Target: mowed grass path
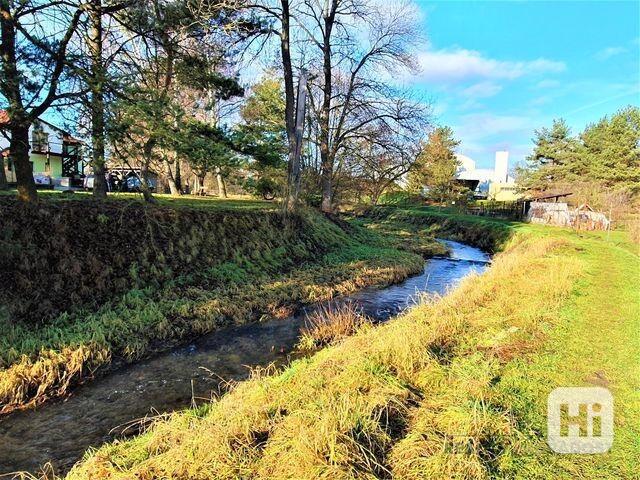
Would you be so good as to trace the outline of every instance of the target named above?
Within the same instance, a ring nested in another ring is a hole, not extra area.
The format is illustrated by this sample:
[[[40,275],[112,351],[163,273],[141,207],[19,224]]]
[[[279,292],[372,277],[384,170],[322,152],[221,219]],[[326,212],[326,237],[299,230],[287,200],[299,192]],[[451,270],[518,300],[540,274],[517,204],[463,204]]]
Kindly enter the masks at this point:
[[[551,332],[544,350],[533,363],[514,365],[513,375],[526,380],[536,392],[540,406],[544,408],[547,394],[553,386],[602,386],[608,388],[614,397],[615,429],[614,445],[608,454],[588,455],[559,455],[551,453],[545,444],[528,441],[529,450],[518,463],[520,478],[550,478],[553,474],[560,478],[613,478],[640,479],[640,336],[640,264],[637,245],[630,244],[622,232],[614,232],[610,236],[600,233],[577,234],[559,229],[538,229],[537,233],[544,235],[561,235],[572,240],[580,250],[576,255],[585,266],[584,274],[575,285],[570,300],[560,312],[560,321]],[[539,407],[530,420],[535,430],[546,429],[546,410]]]
[[[247,195],[231,195],[227,198],[222,198],[215,196],[203,196],[189,195],[175,196],[167,194],[154,194],[153,196],[159,205],[177,207],[185,207],[209,210],[232,210],[255,211],[272,211],[281,209],[279,202],[263,200]],[[93,199],[92,192],[76,191],[71,193],[54,190],[38,190],[39,199],[49,202],[54,201],[64,202],[69,201],[87,201]],[[129,202],[136,201],[145,203],[141,193],[127,193],[115,192],[108,194],[108,199]],[[12,197],[17,195],[16,190],[0,191],[0,196]]]
[[[567,230],[524,225],[514,227],[516,234],[483,277],[468,278],[459,288],[442,299],[424,303],[387,324],[374,328],[367,326],[356,335],[309,358],[297,361],[281,373],[266,375],[260,372],[214,403],[173,415],[139,437],[105,446],[91,453],[69,474],[69,478],[291,479],[558,478],[638,478],[640,398],[638,387],[640,368],[640,308],[638,286],[640,263],[637,250],[622,233],[577,235]],[[610,453],[599,455],[557,455],[546,446],[546,398],[556,386],[608,386],[615,399],[615,441]]]

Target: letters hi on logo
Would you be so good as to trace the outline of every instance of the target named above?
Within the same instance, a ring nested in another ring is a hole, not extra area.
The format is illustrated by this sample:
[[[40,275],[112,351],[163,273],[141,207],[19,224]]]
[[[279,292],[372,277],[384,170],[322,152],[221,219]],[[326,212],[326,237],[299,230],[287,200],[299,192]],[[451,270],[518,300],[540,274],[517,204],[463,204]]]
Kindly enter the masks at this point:
[[[561,387],[553,390],[549,395],[547,409],[548,444],[553,451],[559,453],[603,453],[609,450],[613,442],[613,399],[610,393],[606,388],[598,387]]]

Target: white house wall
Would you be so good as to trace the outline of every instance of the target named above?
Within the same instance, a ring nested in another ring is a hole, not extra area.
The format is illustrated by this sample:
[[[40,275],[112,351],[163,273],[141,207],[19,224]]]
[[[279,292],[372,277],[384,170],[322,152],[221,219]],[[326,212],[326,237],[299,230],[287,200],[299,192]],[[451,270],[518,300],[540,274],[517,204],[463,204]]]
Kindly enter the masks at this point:
[[[36,122],[40,124],[44,132],[48,133],[49,137],[48,139],[49,143],[50,152],[56,154],[61,154],[63,146],[63,132],[45,122],[38,120],[29,128],[29,141],[33,142],[33,133]],[[0,135],[0,150],[8,149],[10,144],[8,139],[3,136],[5,135]]]

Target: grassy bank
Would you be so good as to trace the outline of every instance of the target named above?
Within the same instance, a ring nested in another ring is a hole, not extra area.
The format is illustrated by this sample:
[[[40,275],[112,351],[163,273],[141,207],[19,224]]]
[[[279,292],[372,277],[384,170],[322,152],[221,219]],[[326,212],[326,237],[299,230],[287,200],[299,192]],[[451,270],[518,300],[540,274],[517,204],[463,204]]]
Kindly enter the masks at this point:
[[[0,412],[7,412],[65,394],[75,385],[116,364],[130,362],[225,325],[256,321],[263,317],[285,317],[302,304],[331,298],[371,285],[394,283],[422,270],[423,259],[414,253],[398,250],[398,243],[358,227],[309,212],[284,218],[271,204],[253,201],[249,207],[241,203],[191,200],[151,208],[129,200],[98,203],[79,197],[69,199],[58,196],[43,200],[33,211],[5,196],[1,210],[3,229],[1,262],[2,279],[14,288],[3,290],[0,332]],[[429,253],[442,253],[442,247],[429,237],[422,240]]]
[[[448,296],[421,305],[385,325],[363,328],[358,334],[272,375],[257,372],[218,401],[171,416],[136,438],[107,445],[91,453],[68,474],[70,479],[101,478],[188,478],[192,479],[289,478],[293,479],[382,478],[634,478],[640,453],[639,401],[640,308],[637,285],[639,264],[638,252],[622,234],[580,236],[565,230],[520,225],[502,226],[514,233],[483,277],[470,277]],[[616,438],[610,453],[599,455],[555,455],[545,444],[546,396],[556,386],[605,385],[610,389],[616,401]],[[449,226],[452,230],[480,228],[474,219],[463,218],[464,227]],[[412,211],[396,212],[393,224]]]
[[[361,216],[357,217],[360,223],[376,230],[380,230],[395,237],[399,233],[416,230],[427,237],[438,237],[461,241],[480,248],[489,252],[495,252],[502,249],[512,234],[515,223],[484,217],[450,213],[431,207],[409,207],[401,208],[380,206],[368,209]],[[411,238],[406,240],[411,242]]]

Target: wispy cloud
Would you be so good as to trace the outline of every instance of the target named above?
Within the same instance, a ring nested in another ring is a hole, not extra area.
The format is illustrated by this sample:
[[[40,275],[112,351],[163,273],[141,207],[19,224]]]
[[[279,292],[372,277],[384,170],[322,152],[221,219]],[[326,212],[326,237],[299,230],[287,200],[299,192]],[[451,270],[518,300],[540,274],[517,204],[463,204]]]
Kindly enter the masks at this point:
[[[490,81],[484,81],[472,85],[469,87],[465,88],[461,91],[462,95],[467,97],[474,98],[486,98],[494,96],[500,92],[504,88],[500,85]]]
[[[621,99],[626,97],[635,96],[636,100],[640,95],[640,90],[637,86],[633,86],[629,91],[624,92],[614,95],[603,98],[591,103],[586,104],[579,107],[570,111],[564,113],[565,116],[569,116],[583,111],[589,110],[595,107],[606,104],[613,101]]]
[[[461,124],[457,129],[464,134],[477,139],[493,136],[508,132],[527,130],[533,126],[531,118],[527,116],[507,115],[497,115],[490,113],[472,113],[474,114],[463,115]]]
[[[594,56],[597,60],[601,60],[602,61],[621,54],[627,52],[627,48],[619,46],[615,47],[608,47],[601,50],[597,52]]]
[[[420,78],[427,81],[461,81],[473,79],[515,79],[525,75],[565,71],[567,66],[562,62],[541,58],[528,61],[507,61],[490,58],[477,51],[458,48],[451,49],[428,50],[418,54],[418,59],[421,70]]]

